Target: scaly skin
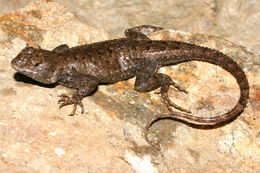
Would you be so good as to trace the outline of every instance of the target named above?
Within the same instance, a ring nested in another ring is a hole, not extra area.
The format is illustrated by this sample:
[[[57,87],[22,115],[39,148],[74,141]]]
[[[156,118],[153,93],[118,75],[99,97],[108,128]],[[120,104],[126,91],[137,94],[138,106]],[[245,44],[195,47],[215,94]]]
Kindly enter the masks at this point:
[[[46,84],[56,83],[77,90],[72,96],[62,95],[59,101],[61,107],[72,104],[74,105],[72,113],[69,115],[74,115],[78,104],[84,113],[84,108],[82,102],[83,98],[90,95],[97,88],[99,84],[108,84],[136,77],[135,86],[135,90],[142,92],[148,92],[160,88],[160,93],[163,101],[170,112],[157,115],[148,123],[145,129],[147,143],[153,144],[147,137],[147,132],[150,126],[158,119],[168,117],[172,117],[176,119],[180,119],[193,124],[206,125],[215,125],[232,119],[241,114],[246,106],[249,95],[249,85],[245,74],[235,61],[218,51],[211,49],[182,42],[172,41],[152,41],[145,35],[157,31],[162,30],[162,28],[145,25],[129,29],[125,31],[126,38],[111,40],[70,48],[66,45],[61,45],[50,51],[38,48],[26,47],[11,62],[12,67],[17,71],[33,79]],[[193,116],[190,111],[183,108],[173,103],[169,98],[167,93],[171,85],[172,85],[181,91],[186,92],[186,90],[174,83],[170,77],[164,74],[156,73],[159,67],[173,65],[188,61],[204,61],[221,67],[232,75],[236,80],[240,89],[240,97],[235,107],[228,112],[222,115],[213,117],[201,117]],[[183,112],[174,112],[171,107],[178,109]]]

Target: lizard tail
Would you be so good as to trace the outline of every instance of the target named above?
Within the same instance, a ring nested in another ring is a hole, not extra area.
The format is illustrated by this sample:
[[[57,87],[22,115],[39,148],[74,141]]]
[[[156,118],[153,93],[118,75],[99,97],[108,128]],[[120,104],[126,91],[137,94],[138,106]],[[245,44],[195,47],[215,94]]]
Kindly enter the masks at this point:
[[[240,89],[240,97],[236,105],[228,112],[218,116],[210,117],[203,117],[193,116],[192,114],[180,112],[175,112],[173,111],[159,114],[152,118],[147,124],[144,130],[145,134],[145,138],[148,143],[154,146],[158,145],[149,140],[147,135],[148,131],[152,124],[158,120],[166,118],[170,118],[174,119],[181,120],[188,123],[193,125],[206,126],[220,125],[224,122],[228,122],[234,119],[242,113],[248,101],[249,95],[249,84],[246,75],[236,62],[229,57],[218,51],[211,49],[198,46],[194,47],[183,43],[187,50],[182,49],[182,51],[175,50],[175,56],[173,57],[167,56],[163,57],[166,58],[163,62],[162,66],[173,65],[189,61],[201,61],[206,62],[217,65],[227,71],[235,78],[238,85]]]
[[[217,65],[221,67],[225,70],[229,72],[235,78],[238,85],[240,89],[240,97],[236,105],[228,112],[218,116],[212,117],[202,117],[194,116],[190,114],[181,112],[173,112],[163,113],[156,115],[153,119],[149,121],[146,127],[146,130],[156,121],[163,118],[172,118],[182,120],[191,124],[198,125],[214,125],[222,123],[227,121],[232,120],[242,113],[247,103],[249,96],[249,84],[245,74],[236,62],[227,56],[220,52],[207,48],[199,47],[199,46],[194,49],[189,49],[185,54],[185,50],[179,54],[180,60],[176,63],[176,56],[174,61],[175,65],[182,62],[193,61],[202,61]],[[182,56],[189,57],[182,60]],[[170,64],[171,59],[167,62]]]

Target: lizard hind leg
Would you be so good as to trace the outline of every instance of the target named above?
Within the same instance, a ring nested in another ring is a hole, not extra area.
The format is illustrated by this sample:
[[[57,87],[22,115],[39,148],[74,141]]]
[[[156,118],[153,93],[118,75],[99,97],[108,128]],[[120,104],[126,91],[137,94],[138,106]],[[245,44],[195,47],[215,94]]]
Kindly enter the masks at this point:
[[[190,111],[185,109],[180,106],[179,106],[171,101],[168,95],[168,92],[170,88],[170,86],[174,86],[176,88],[180,91],[187,93],[187,91],[183,88],[174,82],[168,75],[161,73],[156,73],[152,75],[149,73],[148,73],[152,68],[146,68],[146,71],[144,71],[136,76],[135,89],[136,90],[140,92],[149,92],[154,90],[158,88],[160,88],[160,92],[156,92],[156,94],[161,94],[161,97],[163,102],[167,107],[169,111],[173,111],[172,108],[173,106],[174,108],[187,113],[191,113]]]
[[[188,110],[179,106],[171,101],[168,95],[168,92],[170,88],[170,86],[174,86],[176,88],[180,91],[185,93],[189,93],[186,90],[173,81],[168,75],[162,74],[163,76],[163,78],[161,78],[161,86],[160,91],[155,94],[161,94],[161,97],[163,102],[166,106],[168,109],[168,110],[172,112],[172,107],[183,112],[190,113],[192,112]]]

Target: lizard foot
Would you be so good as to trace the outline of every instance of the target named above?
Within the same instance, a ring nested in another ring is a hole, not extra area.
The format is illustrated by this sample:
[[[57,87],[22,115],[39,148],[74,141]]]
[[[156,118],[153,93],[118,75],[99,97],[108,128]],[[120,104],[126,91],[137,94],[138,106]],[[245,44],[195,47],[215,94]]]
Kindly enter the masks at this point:
[[[172,102],[169,97],[167,93],[161,93],[161,97],[165,105],[167,106],[168,110],[172,112],[173,111],[172,108],[173,106],[176,110],[177,109],[183,112],[190,113],[192,112]]]
[[[170,88],[170,86],[173,86],[178,89],[178,90],[187,94],[188,93],[186,89],[183,88],[179,85],[172,81],[170,82],[172,83],[161,86],[161,88],[159,92],[155,93],[156,94],[161,94],[161,98],[162,98],[164,104],[167,106],[168,110],[172,112],[172,107],[179,110],[183,112],[190,113],[192,112],[188,110],[179,106],[171,101],[168,95],[168,92]]]
[[[174,87],[178,90],[187,94],[188,94],[188,91],[184,88],[178,84],[173,81],[171,81],[171,83],[169,85]]]
[[[65,94],[61,94],[59,97],[61,98],[58,101],[59,105],[60,103],[59,109],[60,109],[65,106],[69,105],[73,105],[73,109],[72,111],[69,115],[69,116],[73,116],[74,115],[77,108],[77,106],[78,104],[81,108],[81,113],[84,113],[84,107],[82,101],[83,100],[75,96],[73,96],[71,97]]]
[[[188,110],[179,106],[171,101],[168,95],[168,90],[169,92],[170,86],[172,86],[176,88],[176,89],[187,94],[188,92],[188,91],[170,79],[170,82],[167,84],[161,86],[160,91],[154,93],[157,94],[161,94],[161,98],[162,98],[164,104],[167,106],[168,110],[172,112],[173,111],[172,108],[173,106],[176,110],[177,109],[183,112],[190,113],[192,112]]]

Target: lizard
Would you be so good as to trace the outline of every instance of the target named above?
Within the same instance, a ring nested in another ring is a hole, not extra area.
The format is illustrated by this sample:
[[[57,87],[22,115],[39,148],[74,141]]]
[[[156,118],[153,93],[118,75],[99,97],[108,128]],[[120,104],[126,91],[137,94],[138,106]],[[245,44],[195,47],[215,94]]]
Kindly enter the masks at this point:
[[[81,107],[81,113],[84,113],[84,107],[81,100],[94,92],[100,84],[110,84],[136,77],[134,87],[137,92],[149,92],[158,89],[163,102],[167,107],[169,112],[159,114],[152,118],[147,124],[145,128],[145,139],[149,144],[153,144],[147,137],[149,127],[158,119],[170,117],[182,120],[189,123],[197,125],[216,125],[233,119],[242,113],[247,104],[249,96],[249,84],[246,75],[236,62],[226,55],[216,50],[187,43],[170,40],[150,40],[146,35],[158,31],[163,30],[163,28],[149,25],[142,25],[125,30],[125,34],[126,38],[122,38],[93,43],[70,48],[65,44],[58,46],[52,50],[48,50],[26,46],[11,62],[11,67],[18,72],[44,84],[51,84],[56,83],[69,88],[75,89],[75,93],[71,96],[62,93],[58,102],[60,108],[69,105],[73,105],[73,110],[69,115],[74,115],[78,105]],[[190,61],[201,61],[213,64],[219,66],[230,73],[235,78],[240,90],[240,97],[236,105],[228,112],[218,116],[210,117],[201,117],[192,115],[190,111],[183,108],[172,102],[168,96],[168,92],[171,86],[173,86],[182,92],[188,92],[172,80],[170,76],[158,72],[159,67],[174,65]],[[172,107],[178,109],[180,112],[173,111]]]

